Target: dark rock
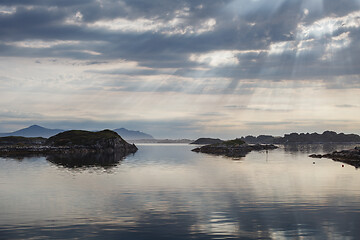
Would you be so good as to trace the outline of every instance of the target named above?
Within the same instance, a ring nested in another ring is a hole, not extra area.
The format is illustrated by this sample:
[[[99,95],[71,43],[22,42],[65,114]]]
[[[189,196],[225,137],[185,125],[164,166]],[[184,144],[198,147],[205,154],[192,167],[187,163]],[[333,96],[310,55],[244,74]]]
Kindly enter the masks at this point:
[[[0,146],[25,146],[38,145],[42,145],[45,143],[46,139],[41,137],[30,137],[30,138],[18,136],[9,136],[5,137],[0,137]]]
[[[128,143],[120,137],[117,133],[110,130],[105,130],[97,132],[84,131],[80,130],[73,130],[60,133],[50,138],[46,141],[46,145],[54,147],[70,147],[69,151],[74,151],[97,152],[104,152],[111,153],[116,152],[125,154],[133,153],[137,151],[137,147],[133,144]]]
[[[276,137],[269,135],[250,136],[240,138],[247,143],[251,144],[255,144],[259,143],[264,144],[283,144],[304,143],[308,144],[315,143],[360,143],[360,136],[355,134],[351,134],[337,133],[333,131],[325,131],[321,134],[317,133],[294,133],[286,134],[282,137]]]
[[[258,144],[254,145],[249,145],[240,139],[234,139],[236,140],[223,141],[225,142],[215,144],[207,145],[193,149],[192,151],[196,152],[212,154],[217,155],[223,155],[229,157],[242,157],[246,156],[246,154],[254,150],[257,151],[262,150],[266,150],[275,149],[278,147],[274,145],[262,145]]]
[[[224,142],[224,141],[218,138],[214,139],[216,138],[200,138],[196,140],[195,141],[190,143],[191,144],[205,145],[206,144],[215,144]]]
[[[318,154],[313,154],[308,157],[326,158],[329,158],[335,160],[333,161],[338,161],[352,165],[356,167],[357,169],[360,165],[360,149],[359,147],[355,147],[354,149],[338,151],[334,151],[334,152],[322,155]]]
[[[356,142],[360,142],[360,136],[355,134],[349,134],[339,133],[339,134],[333,131],[326,131],[321,134],[315,133],[302,133],[298,134],[298,133],[285,134],[284,137],[276,140],[277,143],[281,143],[285,144],[292,143],[337,143]]]

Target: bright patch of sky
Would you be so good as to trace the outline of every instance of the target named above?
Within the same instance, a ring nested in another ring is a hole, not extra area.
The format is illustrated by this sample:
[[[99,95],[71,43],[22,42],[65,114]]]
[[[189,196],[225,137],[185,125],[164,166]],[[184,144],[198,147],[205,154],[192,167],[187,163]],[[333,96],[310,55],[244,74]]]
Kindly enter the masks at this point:
[[[238,52],[239,51],[214,51],[216,52],[212,52],[200,55],[192,54],[189,59],[192,61],[198,62],[199,63],[203,63],[208,65],[214,67],[225,65],[235,65],[239,64],[239,60],[236,56]]]
[[[193,26],[188,23],[185,23],[179,16],[166,22],[158,21],[155,19],[144,19],[142,18],[134,20],[136,21],[121,18],[110,20],[99,21],[86,25],[92,28],[99,28],[106,29],[114,31],[133,32],[148,32],[146,31],[159,32],[166,35],[187,34],[200,34],[206,32],[212,31],[216,24],[216,20],[211,18],[203,21],[197,26]]]

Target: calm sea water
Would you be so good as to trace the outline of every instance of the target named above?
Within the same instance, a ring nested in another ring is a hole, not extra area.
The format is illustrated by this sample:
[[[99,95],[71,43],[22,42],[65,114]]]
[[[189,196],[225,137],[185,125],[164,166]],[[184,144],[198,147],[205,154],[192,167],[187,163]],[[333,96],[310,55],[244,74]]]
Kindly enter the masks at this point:
[[[268,152],[253,152],[239,160],[223,157],[191,152],[193,145],[139,145],[139,151],[115,165],[70,168],[49,162],[43,157],[19,159],[0,158],[0,239],[43,239],[56,238],[109,239],[296,239],[360,239],[360,171],[351,166],[327,159],[313,159],[306,157],[310,153],[321,153],[353,146],[333,146],[313,145],[284,147]]]

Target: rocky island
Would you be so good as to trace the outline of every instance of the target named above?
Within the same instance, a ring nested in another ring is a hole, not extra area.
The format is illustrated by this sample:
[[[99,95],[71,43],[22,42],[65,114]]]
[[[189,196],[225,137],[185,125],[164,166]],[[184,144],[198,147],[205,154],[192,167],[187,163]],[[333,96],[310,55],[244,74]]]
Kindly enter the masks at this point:
[[[215,144],[224,142],[224,141],[218,138],[200,138],[190,143],[191,144],[204,145],[211,144]]]
[[[97,132],[93,132],[80,130],[73,130],[69,131],[63,132],[49,138],[44,145],[50,146],[54,148],[64,149],[68,149],[69,152],[77,152],[75,151],[89,152],[120,153],[126,155],[130,153],[134,153],[137,151],[137,147],[133,144],[129,144],[119,136],[116,132],[109,130],[105,130]]]
[[[329,143],[360,143],[360,136],[356,134],[337,133],[333,131],[325,131],[321,134],[314,132],[316,133],[294,133],[286,134],[282,137],[276,137],[269,135],[260,135],[256,137],[250,136],[243,137],[240,139],[246,142],[246,143],[253,144],[261,143],[262,144],[306,144]]]
[[[265,150],[269,150],[279,148],[276,146],[271,144],[267,145],[256,144],[254,145],[250,145],[246,143],[240,139],[233,139],[235,140],[222,141],[224,142],[207,145],[193,149],[192,151],[196,152],[212,154],[217,155],[223,155],[229,157],[244,157],[250,152],[254,150],[256,151]]]
[[[316,158],[327,158],[332,159],[335,161],[343,162],[356,167],[356,168],[360,167],[360,147],[356,147],[353,149],[338,151],[334,151],[334,152],[322,155],[320,154],[313,154],[309,155],[309,157]]]
[[[127,155],[137,151],[137,147],[133,144],[129,144],[119,136],[116,132],[109,130],[105,130],[97,132],[84,131],[80,130],[73,130],[60,133],[47,139],[41,138],[9,137],[0,138],[0,157],[24,157],[37,155],[38,156],[46,156],[50,160],[60,162],[65,161],[67,165],[77,165],[76,161],[86,164],[101,164],[105,156],[107,159],[110,155],[111,159],[118,160]]]

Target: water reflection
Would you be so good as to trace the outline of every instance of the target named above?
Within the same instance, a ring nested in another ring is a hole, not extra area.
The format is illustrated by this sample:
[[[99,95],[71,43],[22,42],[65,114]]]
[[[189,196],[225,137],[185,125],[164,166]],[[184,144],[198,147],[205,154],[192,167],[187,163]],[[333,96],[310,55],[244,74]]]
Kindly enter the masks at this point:
[[[112,167],[114,174],[93,174],[87,171],[71,173],[65,169],[55,167],[43,158],[20,162],[0,160],[0,238],[9,239],[42,238],[121,239],[280,239],[356,239],[360,234],[360,190],[358,184],[360,176],[353,168],[339,167],[338,163],[325,159],[314,166],[306,154],[296,150],[297,155],[283,149],[266,152],[254,152],[241,159],[241,164],[228,158],[190,152],[192,146],[173,146],[154,145],[140,146],[138,152],[123,159]],[[67,162],[62,161],[59,166],[66,166]],[[293,156],[298,161],[290,161]],[[120,158],[114,157],[115,162]]]
[[[279,203],[275,204],[268,203],[242,204],[238,202],[231,203],[231,199],[224,199],[223,206],[213,212],[202,213],[195,210],[185,209],[183,205],[177,205],[167,206],[168,209],[163,211],[142,209],[141,205],[137,211],[133,210],[133,216],[127,216],[105,215],[101,218],[68,219],[66,224],[60,221],[40,222],[33,224],[13,226],[4,224],[0,227],[0,233],[3,239],[39,238],[52,237],[90,239],[199,239],[299,239],[307,238],[318,239],[356,239],[359,235],[360,213],[357,206],[353,206],[355,210],[348,208],[343,209],[334,202],[332,206],[313,205],[309,202],[300,204]],[[182,204],[191,205],[191,201]]]
[[[63,154],[51,154],[46,156],[46,160],[61,167],[72,168],[96,167],[110,168],[115,166],[123,160],[125,156],[122,154],[114,152],[115,153],[96,152],[98,153],[87,153],[77,152],[79,153]]]
[[[122,162],[126,155],[116,152],[111,153],[103,152],[76,152],[74,153],[62,153],[40,154],[13,154],[10,156],[2,156],[3,159],[14,160],[21,162],[23,161],[27,161],[39,158],[44,158],[51,163],[61,167],[72,169],[83,169],[95,167],[101,167],[105,169],[109,169],[116,166]]]
[[[304,153],[308,154],[317,153],[330,153],[334,151],[338,151],[342,150],[351,149],[358,145],[358,144],[349,143],[349,144],[326,143],[325,143],[323,144],[287,144],[283,145],[284,149],[286,152],[299,153]]]

